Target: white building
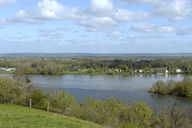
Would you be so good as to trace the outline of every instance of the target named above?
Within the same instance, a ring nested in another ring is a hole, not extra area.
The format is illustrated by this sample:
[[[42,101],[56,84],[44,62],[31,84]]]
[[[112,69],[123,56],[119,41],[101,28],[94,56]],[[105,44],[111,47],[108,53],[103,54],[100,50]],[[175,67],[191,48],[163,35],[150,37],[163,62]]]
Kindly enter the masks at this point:
[[[141,69],[140,68],[139,73],[143,73],[143,70]]]
[[[180,69],[176,69],[176,73],[182,73],[182,70]]]
[[[17,69],[15,68],[0,68],[1,70],[10,71],[15,71]]]

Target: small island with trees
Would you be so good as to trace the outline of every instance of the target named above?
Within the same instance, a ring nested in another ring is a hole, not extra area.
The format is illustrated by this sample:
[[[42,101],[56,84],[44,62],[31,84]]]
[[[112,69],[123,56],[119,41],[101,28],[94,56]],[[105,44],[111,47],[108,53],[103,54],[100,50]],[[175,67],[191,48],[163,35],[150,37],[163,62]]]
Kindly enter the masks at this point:
[[[167,82],[161,81],[159,81],[153,84],[153,85],[148,91],[148,92],[153,93],[155,93],[161,95],[172,95],[184,97],[188,97],[192,98],[192,79],[188,78],[185,79],[181,81],[175,81],[171,80]]]

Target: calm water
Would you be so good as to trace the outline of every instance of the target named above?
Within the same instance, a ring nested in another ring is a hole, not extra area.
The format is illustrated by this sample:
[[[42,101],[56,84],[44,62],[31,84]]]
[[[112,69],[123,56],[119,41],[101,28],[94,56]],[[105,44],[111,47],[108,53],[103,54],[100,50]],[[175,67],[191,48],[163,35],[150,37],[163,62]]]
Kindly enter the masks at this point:
[[[57,91],[64,90],[68,91],[71,95],[75,96],[78,101],[82,100],[86,97],[92,96],[98,99],[106,99],[110,97],[114,97],[124,101],[128,103],[132,103],[136,101],[144,101],[148,103],[155,108],[164,107],[171,105],[175,102],[176,102],[180,105],[186,107],[192,107],[192,99],[188,98],[182,98],[171,96],[160,96],[153,94],[148,93],[143,90],[150,87],[151,87],[153,83],[159,80],[167,81],[168,80],[174,80],[178,81],[183,80],[184,76],[182,75],[171,75],[167,76],[163,75],[150,75],[142,76],[144,75],[122,76],[98,76],[80,75],[76,75],[54,76],[50,76],[32,75],[31,78],[34,85],[49,91]],[[11,76],[9,75],[0,75],[6,77]]]

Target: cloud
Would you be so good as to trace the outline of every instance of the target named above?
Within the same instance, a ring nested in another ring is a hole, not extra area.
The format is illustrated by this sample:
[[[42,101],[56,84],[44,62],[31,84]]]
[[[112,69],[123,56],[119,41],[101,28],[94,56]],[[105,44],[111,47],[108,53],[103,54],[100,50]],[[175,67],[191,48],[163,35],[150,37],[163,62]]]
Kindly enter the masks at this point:
[[[115,7],[112,1],[113,0],[91,0],[90,5],[87,10],[83,13],[84,18],[82,18],[79,24],[83,26],[89,27],[88,28],[88,30],[95,31],[99,28],[108,28],[114,26],[112,25],[117,25],[123,22],[134,20],[139,20],[147,18],[149,15],[148,13],[140,11],[132,11]]]
[[[122,0],[122,1],[130,3],[134,3],[147,4],[153,7],[154,11],[154,14],[157,16],[161,16],[170,18],[172,20],[182,20],[186,19],[191,16],[192,10],[192,4],[191,0]]]
[[[162,1],[159,5],[155,5],[157,6],[156,11],[156,13],[160,15],[169,17],[173,20],[182,20],[188,18],[192,11],[192,4],[190,0],[171,0],[169,1]]]
[[[70,18],[76,18],[78,15],[78,9],[74,8],[67,7],[63,5],[56,0],[42,0],[38,2],[37,5],[36,9],[30,12],[28,11],[21,10],[16,14],[16,18],[14,19],[21,19],[21,21],[28,21],[29,18],[30,20],[31,21],[48,20],[52,19],[51,20],[65,19]]]
[[[152,32],[165,33],[169,33],[174,32],[174,28],[171,26],[159,26],[151,24],[135,24],[137,25],[133,25],[131,28],[131,30],[139,32],[150,32],[148,33]]]
[[[114,8],[113,4],[111,0],[91,0],[89,9],[89,13],[94,13],[103,15],[107,15],[111,13],[113,13],[114,9]]]
[[[113,0],[91,0],[90,3],[89,7],[85,10],[79,10],[78,8],[74,7],[68,7],[64,5],[56,0],[39,0],[36,7],[30,11],[28,10],[21,10],[17,12],[15,17],[14,18],[3,21],[4,22],[9,22],[9,23],[13,22],[34,23],[38,23],[43,21],[58,20],[73,20],[78,24],[85,27],[90,30],[95,31],[102,28],[103,29],[108,28],[121,23],[122,22],[124,22],[132,20],[139,20],[147,18],[149,15],[148,13],[140,11],[132,11],[115,7],[112,1]]]
[[[43,1],[39,1],[38,4],[37,18],[54,19],[76,18],[78,15],[78,10],[77,8],[67,7],[55,0],[41,0]]]
[[[10,3],[16,2],[16,0],[0,0],[0,6],[5,4]]]
[[[80,21],[80,23],[79,24],[83,26],[85,26],[89,28],[93,28],[98,29],[98,28],[102,29],[104,26],[106,28],[107,26],[107,28],[112,26],[116,24],[116,22],[112,19],[109,17],[89,17],[88,19]]]
[[[141,20],[146,18],[149,17],[149,14],[145,12],[140,11],[136,12],[131,11],[124,9],[118,9],[115,13],[115,17],[117,20],[124,21],[137,20]]]
[[[109,17],[115,20],[120,21],[128,21],[133,20],[144,19],[148,17],[149,15],[148,13],[141,11],[131,11],[127,9],[123,9],[115,7],[112,2],[112,0],[91,0],[91,3],[88,11],[87,11],[88,13],[96,16],[100,16],[103,17],[101,16]]]
[[[181,27],[181,28],[177,30],[177,35],[191,35],[192,33],[192,28],[188,27]]]
[[[162,0],[122,0],[122,1],[130,3],[135,3],[148,4],[154,4]]]

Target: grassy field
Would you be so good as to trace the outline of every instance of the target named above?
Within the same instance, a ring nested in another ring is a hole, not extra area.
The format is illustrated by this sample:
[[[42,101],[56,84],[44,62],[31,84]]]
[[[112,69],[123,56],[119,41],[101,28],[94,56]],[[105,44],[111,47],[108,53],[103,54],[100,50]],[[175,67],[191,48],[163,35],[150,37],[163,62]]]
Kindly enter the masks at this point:
[[[43,111],[39,110],[31,109],[25,107],[13,105],[10,105],[0,104],[0,128],[103,128],[102,126],[89,122],[80,120],[73,118],[60,115],[53,113]]]
[[[10,71],[5,71],[7,70],[0,69],[0,74],[8,74],[13,72]]]

